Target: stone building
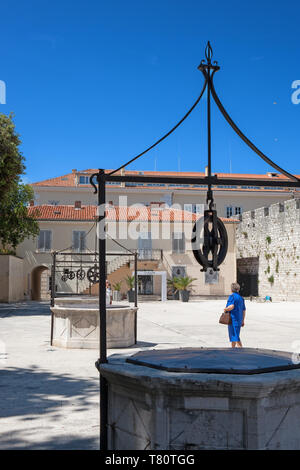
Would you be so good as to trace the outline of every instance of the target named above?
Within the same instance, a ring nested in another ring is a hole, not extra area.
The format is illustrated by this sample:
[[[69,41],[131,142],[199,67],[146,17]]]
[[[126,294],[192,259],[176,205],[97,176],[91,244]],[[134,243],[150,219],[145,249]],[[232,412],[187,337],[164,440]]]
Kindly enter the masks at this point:
[[[243,213],[236,229],[237,257],[237,278],[242,287],[242,293],[246,296],[252,295],[262,297],[271,296],[272,300],[278,301],[283,300],[300,300],[300,248],[299,244],[300,236],[300,199],[291,199],[286,201]]]
[[[213,275],[201,271],[201,267],[194,258],[191,242],[193,224],[202,215],[180,210],[162,207],[127,207],[109,206],[106,211],[107,233],[106,248],[110,255],[107,259],[107,276],[112,284],[122,281],[122,292],[126,292],[127,288],[125,280],[128,275],[133,275],[133,259],[128,256],[119,256],[120,251],[124,251],[112,240],[114,239],[128,249],[138,251],[138,294],[149,299],[160,299],[162,295],[162,278],[166,281],[174,276],[189,276],[194,278],[192,296],[225,296],[230,290],[230,283],[236,281],[235,220],[222,218],[228,232],[228,253],[218,272]],[[97,239],[96,234],[97,206],[77,204],[73,205],[42,205],[29,207],[29,213],[37,218],[40,229],[39,236],[34,239],[26,239],[17,248],[17,254],[23,261],[23,277],[22,298],[37,300],[49,299],[52,257],[52,251],[85,252],[93,264],[95,258],[91,254],[95,249]],[[86,278],[80,283],[75,279],[64,282],[59,275],[55,281],[58,292],[67,292],[86,293],[90,286]]]

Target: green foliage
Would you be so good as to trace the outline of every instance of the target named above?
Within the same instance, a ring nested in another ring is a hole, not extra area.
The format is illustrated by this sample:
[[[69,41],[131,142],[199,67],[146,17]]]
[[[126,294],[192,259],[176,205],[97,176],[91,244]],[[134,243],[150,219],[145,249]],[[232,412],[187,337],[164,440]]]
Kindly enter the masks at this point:
[[[270,254],[266,252],[265,251],[265,256],[266,260],[269,260],[271,258],[271,254]]]
[[[267,269],[267,273],[270,273],[270,266],[268,266]]]
[[[13,113],[8,116],[0,113],[0,200],[2,201],[5,196],[19,183],[20,175],[24,174],[25,169],[24,162],[24,158],[18,148],[21,143],[19,136],[15,131],[15,126],[13,122]]]
[[[271,242],[271,238],[272,237],[268,236],[266,238],[267,243],[270,244]]]
[[[275,270],[277,274],[279,271],[279,262],[277,258],[276,265],[276,267]]]
[[[177,286],[178,280],[179,278],[175,276],[171,279],[168,279],[167,281],[167,285],[170,293],[170,291],[173,292],[177,292],[178,288],[177,290]]]
[[[248,233],[244,231],[244,232],[241,233],[244,235],[244,238],[248,238]]]
[[[187,290],[188,287],[191,288],[193,287],[192,284],[195,279],[196,281],[196,278],[192,278],[188,276],[184,277],[180,277],[176,278],[175,284],[175,288],[178,290]]]
[[[9,253],[14,252],[18,244],[28,237],[35,237],[39,232],[38,222],[33,217],[29,217],[27,207],[28,203],[34,196],[32,188],[28,185],[20,183],[20,178],[25,169],[24,163],[24,158],[20,152],[18,147],[21,142],[18,135],[15,131],[15,126],[12,120],[13,115],[7,116],[0,114],[0,241],[2,246],[1,253]]]
[[[126,282],[129,289],[132,290],[135,284],[135,276],[130,276],[128,275],[125,279]]]
[[[268,278],[268,282],[269,281],[272,286],[274,282],[274,276],[272,275]]]
[[[117,281],[114,285],[113,283],[113,290],[117,291],[121,291],[122,281],[118,282]]]
[[[28,215],[27,203],[33,198],[33,189],[28,185],[19,184],[14,186],[13,190],[6,194],[4,199],[0,201],[0,238],[2,245],[2,253],[5,253],[12,248],[14,252],[16,248],[25,238],[38,236],[39,230],[38,224],[36,220]]]

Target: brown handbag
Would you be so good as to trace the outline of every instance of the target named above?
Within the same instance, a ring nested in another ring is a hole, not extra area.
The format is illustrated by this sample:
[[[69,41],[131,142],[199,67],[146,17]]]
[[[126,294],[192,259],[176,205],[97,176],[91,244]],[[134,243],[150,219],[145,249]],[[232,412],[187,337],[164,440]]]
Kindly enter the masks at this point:
[[[221,324],[228,325],[232,323],[231,316],[229,312],[223,312],[220,317],[219,322]]]

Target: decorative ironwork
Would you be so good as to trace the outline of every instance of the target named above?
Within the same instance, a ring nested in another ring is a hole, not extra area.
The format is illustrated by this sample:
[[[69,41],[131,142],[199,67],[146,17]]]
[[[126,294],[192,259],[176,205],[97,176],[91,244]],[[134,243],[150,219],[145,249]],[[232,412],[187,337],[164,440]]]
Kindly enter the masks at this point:
[[[194,256],[198,263],[203,267],[201,271],[205,273],[208,268],[211,268],[215,271],[219,271],[218,267],[224,260],[226,256],[228,247],[228,238],[225,226],[221,220],[217,216],[217,212],[214,210],[206,210],[204,213],[204,217],[198,219],[193,228],[192,241],[192,247]],[[203,241],[202,248],[200,241],[202,237]],[[203,232],[203,236],[201,236],[201,232]]]
[[[206,63],[203,59],[198,68],[202,73],[205,80],[199,97],[182,119],[165,135],[145,150],[115,170],[105,173],[104,169],[99,169],[98,173],[91,175],[90,182],[94,189],[94,193],[98,193],[98,205],[103,207],[106,203],[105,188],[106,182],[118,182],[167,183],[177,185],[185,184],[202,185],[207,185],[207,200],[208,208],[205,212],[203,224],[204,236],[202,242],[194,236],[202,222],[198,221],[195,225],[193,235],[194,244],[193,251],[196,259],[202,267],[202,271],[206,271],[208,267],[214,270],[218,270],[218,266],[224,261],[227,251],[228,242],[226,230],[224,224],[217,216],[213,196],[212,186],[223,185],[267,186],[290,187],[300,187],[300,179],[283,169],[264,154],[243,134],[225,110],[216,92],[213,82],[214,75],[220,68],[215,60],[212,64],[213,51],[209,41],[205,50]],[[199,103],[207,87],[207,112],[208,174],[205,178],[189,177],[154,176],[135,175],[116,175],[116,173],[148,152],[174,132],[191,113]],[[211,173],[211,114],[210,105],[211,95],[225,119],[239,136],[256,154],[271,166],[286,176],[287,180],[277,181],[250,179],[219,178]],[[100,357],[96,364],[99,371],[101,364],[107,363],[106,333],[105,270],[106,251],[105,246],[105,236],[99,242],[99,311],[101,328],[100,333]],[[107,383],[100,370],[100,450],[107,450],[107,412],[108,406]],[[102,214],[97,222],[102,223],[106,214]],[[97,187],[94,181],[96,177]]]
[[[85,271],[81,268],[77,270],[76,275],[77,279],[80,280],[84,280],[85,278]]]
[[[99,282],[99,269],[97,265],[95,265],[95,266],[88,269],[87,274],[87,278],[90,282],[94,284],[98,282]]]

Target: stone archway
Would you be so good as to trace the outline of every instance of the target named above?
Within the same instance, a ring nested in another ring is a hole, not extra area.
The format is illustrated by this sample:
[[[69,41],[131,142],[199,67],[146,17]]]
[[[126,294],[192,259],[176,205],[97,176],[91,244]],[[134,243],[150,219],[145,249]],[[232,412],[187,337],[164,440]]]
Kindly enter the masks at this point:
[[[50,300],[49,283],[49,277],[50,271],[48,267],[44,265],[42,265],[34,268],[31,275],[31,296],[32,300],[38,300],[36,301],[45,300]]]

